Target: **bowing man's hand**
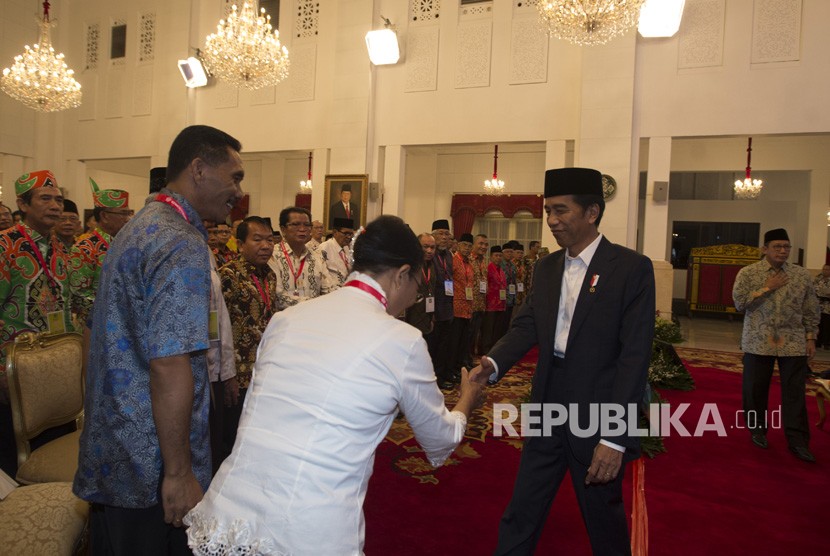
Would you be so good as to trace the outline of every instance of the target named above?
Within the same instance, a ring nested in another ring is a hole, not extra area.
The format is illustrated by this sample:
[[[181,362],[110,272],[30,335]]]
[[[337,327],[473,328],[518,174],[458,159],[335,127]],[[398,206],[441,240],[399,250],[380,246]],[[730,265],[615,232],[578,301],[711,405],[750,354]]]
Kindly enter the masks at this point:
[[[470,379],[483,385],[487,385],[490,377],[496,370],[491,360],[486,356],[481,358],[480,364],[470,371]]]
[[[622,452],[599,442],[594,450],[592,461],[587,473],[585,480],[585,485],[594,484],[604,484],[616,479],[621,468],[623,456]]]
[[[460,394],[460,399],[455,409],[463,410],[469,418],[469,412],[481,406],[486,400],[486,395],[484,389],[486,385],[486,380],[482,383],[477,377],[477,372],[480,373],[480,367],[476,367],[472,372],[468,372],[467,369],[462,367],[461,371]],[[465,412],[464,408],[469,408]]]

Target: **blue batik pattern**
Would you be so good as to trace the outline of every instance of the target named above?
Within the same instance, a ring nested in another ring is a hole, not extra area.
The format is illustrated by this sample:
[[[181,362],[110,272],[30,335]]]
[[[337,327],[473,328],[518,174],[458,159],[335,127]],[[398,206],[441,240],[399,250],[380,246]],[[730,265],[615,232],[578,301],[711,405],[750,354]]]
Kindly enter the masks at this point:
[[[212,475],[208,428],[209,384],[205,351],[208,346],[210,271],[205,230],[198,214],[182,196],[168,192],[185,209],[189,222],[172,207],[152,200],[120,231],[107,252],[93,309],[91,345],[86,381],[85,425],[81,438],[78,470],[74,482],[74,492],[84,500],[126,508],[147,508],[158,503],[162,461],[152,410],[150,394],[150,360],[190,353],[194,382],[194,395],[190,435],[192,467],[203,489],[207,489]]]

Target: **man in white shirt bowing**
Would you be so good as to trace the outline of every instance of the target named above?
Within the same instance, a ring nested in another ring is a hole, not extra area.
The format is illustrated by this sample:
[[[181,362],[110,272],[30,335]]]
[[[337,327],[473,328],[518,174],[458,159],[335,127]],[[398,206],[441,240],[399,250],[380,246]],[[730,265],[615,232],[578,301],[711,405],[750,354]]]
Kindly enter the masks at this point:
[[[354,236],[354,224],[352,219],[346,218],[334,218],[333,225],[333,233],[332,237],[321,244],[319,249],[330,275],[331,280],[339,286],[343,285],[351,270],[351,252],[350,245],[351,241]]]

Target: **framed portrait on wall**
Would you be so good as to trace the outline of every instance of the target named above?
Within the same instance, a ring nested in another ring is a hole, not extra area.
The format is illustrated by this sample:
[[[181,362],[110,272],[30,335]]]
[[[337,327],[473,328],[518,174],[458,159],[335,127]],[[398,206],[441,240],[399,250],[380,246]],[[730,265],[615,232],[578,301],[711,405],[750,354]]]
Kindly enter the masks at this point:
[[[368,174],[358,175],[326,175],[325,180],[324,215],[324,223],[327,230],[332,230],[334,218],[348,218],[353,220],[355,229],[366,225],[366,214],[368,195]]]

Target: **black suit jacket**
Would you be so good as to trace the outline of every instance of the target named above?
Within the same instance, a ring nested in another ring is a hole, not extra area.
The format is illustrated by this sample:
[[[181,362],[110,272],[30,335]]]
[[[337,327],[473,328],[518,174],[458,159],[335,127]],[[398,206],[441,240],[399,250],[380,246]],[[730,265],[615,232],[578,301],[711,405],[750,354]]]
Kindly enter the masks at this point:
[[[588,269],[577,300],[567,342],[565,366],[553,366],[555,331],[564,268],[565,250],[561,250],[543,258],[536,263],[533,290],[513,321],[508,332],[490,351],[489,355],[498,365],[500,378],[535,345],[539,345],[539,358],[532,385],[531,403],[544,403],[578,404],[581,428],[587,428],[589,403],[639,404],[643,401],[652,346],[655,316],[655,289],[653,268],[650,259],[624,247],[611,243],[603,236]],[[599,432],[588,438],[580,438],[567,429],[567,438],[577,458],[586,465],[590,463],[594,448],[601,438]],[[639,438],[631,436],[613,436],[606,440],[626,447],[625,460],[639,457]],[[593,293],[590,285],[593,275],[599,275]]]
[[[349,204],[351,215],[347,216],[345,209],[342,202],[338,200],[337,202],[331,205],[329,219],[329,228],[333,227],[334,218],[350,218],[353,220],[355,229],[359,228],[361,224],[360,221],[359,209],[355,203],[350,201]]]

